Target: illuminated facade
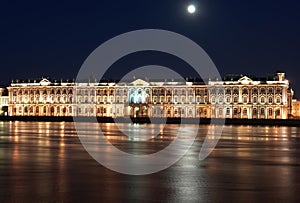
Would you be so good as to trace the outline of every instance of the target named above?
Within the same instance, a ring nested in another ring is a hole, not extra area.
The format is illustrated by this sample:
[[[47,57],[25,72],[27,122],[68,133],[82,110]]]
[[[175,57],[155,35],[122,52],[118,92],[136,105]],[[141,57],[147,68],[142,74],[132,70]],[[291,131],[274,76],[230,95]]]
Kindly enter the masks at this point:
[[[189,82],[149,82],[139,79],[129,83],[85,83],[63,82],[52,82],[46,79],[40,81],[18,82],[14,82],[8,87],[9,93],[9,115],[14,116],[87,116],[122,117],[126,116],[139,117],[186,117],[191,118],[195,117],[206,118],[214,117],[221,118],[266,118],[270,119],[279,118],[286,119],[291,113],[292,98],[293,94],[289,87],[289,82],[284,77],[284,73],[279,73],[270,80],[253,80],[245,76],[237,79],[233,77],[220,81],[208,81],[207,85],[203,83]]]
[[[235,80],[233,76],[219,82],[217,81],[209,82],[210,90],[210,100],[212,117],[229,118],[244,118],[249,119],[253,118],[266,119],[286,119],[290,117],[292,113],[292,103],[293,91],[289,87],[289,81],[285,79],[285,73],[278,73],[274,76],[269,78],[262,78],[254,80],[246,76],[241,77]]]

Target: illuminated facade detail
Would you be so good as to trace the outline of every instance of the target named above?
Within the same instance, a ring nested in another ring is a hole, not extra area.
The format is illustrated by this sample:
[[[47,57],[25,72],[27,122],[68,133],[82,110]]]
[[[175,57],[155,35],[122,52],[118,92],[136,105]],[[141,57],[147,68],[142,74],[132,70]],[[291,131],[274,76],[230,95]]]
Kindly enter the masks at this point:
[[[8,87],[9,93],[9,115],[14,116],[87,116],[120,117],[128,116],[135,117],[184,117],[191,118],[195,117],[206,118],[234,118],[287,119],[292,113],[292,101],[293,93],[289,88],[289,82],[284,77],[284,73],[278,73],[270,80],[254,80],[246,76],[236,78],[234,77],[226,78],[222,81],[208,81],[208,84],[192,82],[149,82],[139,79],[129,83],[121,82],[117,83],[94,83],[52,82],[46,79],[42,79],[39,83],[35,81],[26,83],[14,82]]]
[[[284,73],[277,73],[277,75],[270,79],[253,80],[246,76],[241,77],[235,81],[234,77],[229,77],[222,81],[209,81],[210,96],[210,100],[212,112],[212,117],[229,118],[240,118],[249,119],[253,118],[264,119],[286,119],[290,117],[292,108],[292,103],[293,91],[289,89],[289,81],[285,79]]]

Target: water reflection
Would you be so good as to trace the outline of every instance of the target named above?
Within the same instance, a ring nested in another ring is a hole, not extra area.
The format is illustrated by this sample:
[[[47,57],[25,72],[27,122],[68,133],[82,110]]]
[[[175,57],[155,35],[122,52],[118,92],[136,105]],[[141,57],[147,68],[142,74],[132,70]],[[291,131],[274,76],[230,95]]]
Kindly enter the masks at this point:
[[[92,159],[82,146],[75,131],[73,123],[63,122],[0,122],[0,202],[22,202],[75,201],[106,201],[125,202],[155,200],[166,202],[233,201],[299,201],[300,179],[299,138],[300,129],[296,127],[230,126],[225,126],[220,141],[210,156],[201,163],[198,159],[198,155],[204,139],[211,126],[207,125],[201,125],[195,143],[186,155],[172,167],[159,173],[145,176],[129,176],[116,173],[105,168]],[[157,136],[148,140],[133,140],[120,133],[120,129],[113,124],[85,124],[90,136],[97,136],[97,127],[101,127],[107,139],[117,147],[129,153],[144,154],[157,152],[167,146],[177,136],[178,125],[166,125]],[[186,134],[199,126],[185,125]],[[208,134],[209,139],[214,139],[214,134]],[[113,161],[113,157],[106,153],[107,157]],[[124,124],[123,129],[129,124]]]

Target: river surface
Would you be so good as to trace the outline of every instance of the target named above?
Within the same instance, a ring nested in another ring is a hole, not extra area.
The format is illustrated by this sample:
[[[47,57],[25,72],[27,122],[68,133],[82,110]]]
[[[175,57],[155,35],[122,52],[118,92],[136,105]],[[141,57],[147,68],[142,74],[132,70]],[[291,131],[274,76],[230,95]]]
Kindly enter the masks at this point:
[[[137,176],[120,174],[101,165],[91,157],[82,145],[74,127],[74,123],[62,122],[0,122],[0,202],[256,202],[260,201],[269,202],[300,202],[300,128],[294,127],[240,126],[224,126],[222,136],[213,152],[204,161],[199,161],[199,152],[207,132],[213,126],[207,125],[202,125],[193,145],[183,158],[167,169],[150,175]],[[123,135],[115,124],[97,124],[86,123],[85,126],[92,131],[95,125],[101,126],[107,140],[122,151],[134,154],[151,154],[167,147],[176,136],[177,125],[165,125],[158,136],[145,140],[141,134],[138,140]],[[134,125],[135,128],[147,128],[147,125]],[[193,125],[186,125],[187,129],[200,127]],[[116,159],[107,155],[112,162]],[[122,124],[125,129],[130,124]]]

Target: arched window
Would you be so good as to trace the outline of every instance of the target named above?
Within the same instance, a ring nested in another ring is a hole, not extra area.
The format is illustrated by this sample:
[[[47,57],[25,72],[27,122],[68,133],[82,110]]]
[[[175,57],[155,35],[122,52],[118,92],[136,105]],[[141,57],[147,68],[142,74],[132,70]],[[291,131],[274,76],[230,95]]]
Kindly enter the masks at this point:
[[[233,91],[233,94],[238,95],[239,93],[238,89],[235,88]]]
[[[270,107],[268,112],[270,117],[271,116],[273,115],[273,109],[271,108]]]
[[[273,103],[273,98],[271,97],[269,97],[269,102],[268,100],[269,104],[271,104]]]
[[[253,103],[257,103],[257,96],[254,96],[253,99]]]
[[[276,103],[279,104],[281,103],[281,98],[280,97],[276,97]]]
[[[253,110],[253,115],[256,116],[257,114],[257,109],[255,107]]]
[[[268,94],[273,94],[273,88],[269,88],[268,90]]]
[[[258,89],[257,88],[253,88],[252,93],[254,94],[258,94]]]
[[[266,94],[266,92],[265,88],[261,88],[260,90],[260,94]]]
[[[226,98],[226,102],[229,103],[230,103],[230,99],[231,101],[230,96],[227,96]]]
[[[234,108],[233,113],[235,115],[239,114],[238,113],[238,109],[236,108]]]
[[[219,116],[223,116],[223,108],[219,108]]]
[[[242,93],[243,94],[248,94],[248,89],[247,88],[243,88]]]
[[[236,95],[234,98],[234,103],[238,103],[238,97]]]
[[[214,103],[215,103],[215,97],[213,97],[215,96],[211,97],[211,102]]]
[[[219,99],[219,103],[223,103],[223,96],[220,96]]]
[[[177,115],[178,114],[178,110],[176,109],[174,109],[174,114]]]
[[[212,94],[216,94],[216,89],[215,88],[211,88],[210,93]]]
[[[226,90],[226,94],[231,94],[231,89],[227,88]]]
[[[226,108],[226,115],[229,116],[230,114],[230,108]]]
[[[276,94],[282,94],[282,89],[280,88],[276,88]]]

